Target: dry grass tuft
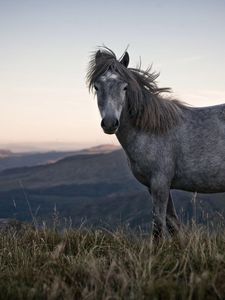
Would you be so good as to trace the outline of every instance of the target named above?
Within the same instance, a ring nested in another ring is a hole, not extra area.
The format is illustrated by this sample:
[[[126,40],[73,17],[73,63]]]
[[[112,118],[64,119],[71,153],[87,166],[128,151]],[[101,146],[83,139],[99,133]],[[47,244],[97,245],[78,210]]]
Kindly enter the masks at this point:
[[[196,228],[191,229],[180,237],[161,241],[158,245],[153,245],[151,238],[137,236],[120,231],[113,233],[97,230],[66,230],[63,234],[53,230],[35,230],[28,228],[18,231],[12,229],[0,233],[0,299],[111,299],[225,299],[225,231],[218,234],[212,234],[201,228]]]

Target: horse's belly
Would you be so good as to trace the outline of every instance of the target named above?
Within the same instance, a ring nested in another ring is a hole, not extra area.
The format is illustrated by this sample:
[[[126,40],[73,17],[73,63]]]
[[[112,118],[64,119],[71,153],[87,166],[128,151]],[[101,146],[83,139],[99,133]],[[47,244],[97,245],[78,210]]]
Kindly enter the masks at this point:
[[[179,189],[189,191],[203,193],[214,193],[225,192],[225,169],[213,170],[196,170],[196,169],[189,172],[185,171],[185,170],[178,175],[179,174],[176,174],[172,182],[172,184],[171,188],[175,189]]]

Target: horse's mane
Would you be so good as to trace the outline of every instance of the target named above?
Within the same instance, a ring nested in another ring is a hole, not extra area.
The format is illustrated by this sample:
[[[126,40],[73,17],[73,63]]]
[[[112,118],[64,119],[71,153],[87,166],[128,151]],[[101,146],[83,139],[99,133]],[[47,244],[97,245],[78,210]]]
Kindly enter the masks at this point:
[[[97,60],[96,57],[97,52],[94,53],[90,61],[87,74],[87,79],[89,90],[92,90],[95,82],[98,78],[108,70],[118,73],[124,81],[128,83],[127,96],[127,106],[132,124],[138,128],[147,131],[151,131],[155,133],[161,133],[165,132],[177,124],[180,120],[182,118],[184,109],[189,109],[190,107],[178,100],[163,96],[162,94],[171,92],[171,88],[159,88],[156,81],[160,73],[151,72],[151,67],[146,70],[141,70],[141,68],[127,68],[120,63],[113,51],[106,47],[102,47],[101,50],[101,55]]]

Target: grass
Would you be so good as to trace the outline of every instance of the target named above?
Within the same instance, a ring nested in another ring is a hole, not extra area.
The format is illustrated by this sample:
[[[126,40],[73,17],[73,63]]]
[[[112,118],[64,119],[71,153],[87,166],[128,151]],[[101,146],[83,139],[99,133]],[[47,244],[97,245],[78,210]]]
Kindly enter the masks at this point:
[[[18,230],[11,228],[0,233],[0,299],[106,299],[110,300],[117,299],[205,299],[225,299],[225,231],[214,235],[201,227],[194,227],[178,238],[161,240],[156,246],[152,242],[151,237],[142,237],[119,230],[113,233],[100,230],[66,230],[62,233],[50,229],[36,230],[29,227]]]

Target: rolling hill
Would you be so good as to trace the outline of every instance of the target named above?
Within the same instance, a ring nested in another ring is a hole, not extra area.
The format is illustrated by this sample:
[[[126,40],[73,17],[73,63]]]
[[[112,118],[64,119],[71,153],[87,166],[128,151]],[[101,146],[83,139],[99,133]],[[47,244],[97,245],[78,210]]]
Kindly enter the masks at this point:
[[[74,226],[79,226],[83,221],[87,225],[114,227],[120,225],[124,225],[132,227],[136,227],[140,226],[145,229],[149,229],[151,222],[151,202],[147,189],[135,180],[128,167],[127,160],[122,149],[114,149],[107,147],[100,147],[93,149],[80,151],[51,163],[47,163],[30,167],[26,167],[6,169],[0,172],[0,218],[15,218],[29,221],[34,217],[41,222],[43,220],[51,220],[54,213],[55,207],[62,219],[70,220]],[[185,221],[189,220],[193,217],[200,221],[219,217],[218,210],[222,217],[225,206],[224,194],[210,195],[198,195],[197,200],[192,201],[194,195],[179,191],[174,191],[173,194],[177,208],[181,217]]]

